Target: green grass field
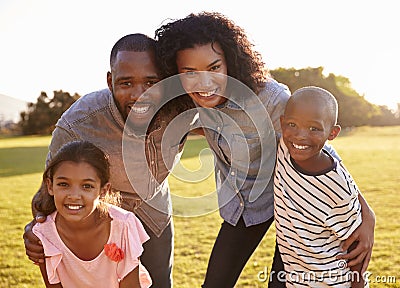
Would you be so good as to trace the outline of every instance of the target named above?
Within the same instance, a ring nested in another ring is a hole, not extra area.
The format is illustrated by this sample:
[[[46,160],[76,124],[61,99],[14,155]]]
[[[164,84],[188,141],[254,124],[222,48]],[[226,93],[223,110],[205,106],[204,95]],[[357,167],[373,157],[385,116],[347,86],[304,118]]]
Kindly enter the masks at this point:
[[[400,255],[397,254],[400,249],[400,199],[399,195],[400,173],[400,127],[390,127],[376,128],[363,127],[348,131],[343,131],[341,137],[335,139],[332,143],[343,159],[365,197],[376,213],[377,220],[373,256],[369,266],[371,287],[400,287]],[[2,189],[0,197],[0,287],[43,287],[39,269],[26,258],[22,236],[24,225],[31,220],[30,204],[31,198],[39,186],[50,137],[19,137],[0,139],[0,178]],[[207,213],[209,211],[215,211],[215,196],[211,193],[215,188],[213,174],[200,183],[194,184],[180,181],[177,177],[171,176],[170,180],[174,203],[174,211],[176,215],[188,215],[188,211],[195,209],[196,213],[190,217],[175,216],[175,246],[174,287],[200,287],[205,271],[210,251],[222,221],[217,212]],[[259,281],[258,276],[262,272],[268,270],[271,264],[274,244],[274,229],[270,229],[243,271],[237,287],[268,287],[266,282]],[[199,169],[200,165],[196,153],[207,146],[203,139],[192,139],[186,145],[182,164],[189,169]],[[196,197],[205,196],[205,202],[198,201],[192,208],[181,201],[182,197]],[[203,160],[208,162],[210,156],[206,155]]]

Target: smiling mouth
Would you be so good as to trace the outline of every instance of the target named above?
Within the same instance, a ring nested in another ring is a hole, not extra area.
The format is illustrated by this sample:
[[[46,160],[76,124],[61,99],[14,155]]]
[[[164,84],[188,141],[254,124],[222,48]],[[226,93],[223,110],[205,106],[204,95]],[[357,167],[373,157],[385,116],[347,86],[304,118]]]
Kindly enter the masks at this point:
[[[135,104],[128,105],[130,112],[132,112],[136,114],[144,114],[148,112],[150,110],[151,104],[147,103],[133,103]]]
[[[197,94],[201,97],[205,98],[210,97],[216,94],[216,93],[218,89],[217,88],[211,91],[205,92],[206,91],[201,92],[197,92]]]
[[[67,205],[64,205],[65,207],[71,210],[78,210],[84,207],[82,206],[84,205],[65,204]]]
[[[311,146],[305,145],[300,145],[293,143],[292,142],[293,147],[299,150],[304,150],[310,147]]]

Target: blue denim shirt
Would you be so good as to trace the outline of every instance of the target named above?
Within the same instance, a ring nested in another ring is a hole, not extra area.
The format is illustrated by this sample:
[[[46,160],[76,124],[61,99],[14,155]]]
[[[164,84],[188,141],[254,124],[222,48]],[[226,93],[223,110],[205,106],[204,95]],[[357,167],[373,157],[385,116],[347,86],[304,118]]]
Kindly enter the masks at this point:
[[[162,134],[165,129],[167,121],[161,121],[158,126],[149,133],[146,138],[138,137],[133,134],[127,135],[124,129],[125,123],[118,110],[111,93],[107,88],[84,96],[77,100],[60,118],[53,133],[48,155],[47,162],[54,155],[63,144],[75,140],[88,140],[103,150],[109,158],[111,169],[110,181],[114,189],[121,191],[122,199],[122,207],[133,212],[159,237],[171,220],[171,202],[168,182],[166,177],[169,173],[161,154],[166,158],[166,162],[170,162],[180,155],[179,149],[161,151]],[[129,144],[130,149],[123,152],[122,143],[124,137],[124,145]],[[145,147],[146,158],[138,147]],[[128,173],[132,173],[132,177],[127,176],[126,167],[129,167]],[[129,166],[124,165],[124,161],[129,161]],[[134,177],[134,188],[130,181]]]
[[[276,159],[277,132],[280,133],[280,117],[283,113],[287,101],[290,96],[290,91],[286,86],[271,79],[264,86],[258,96],[240,95],[229,99],[221,106],[211,109],[198,108],[201,125],[205,128],[205,137],[214,153],[215,161],[215,173],[220,215],[226,221],[235,226],[242,216],[246,226],[259,224],[273,217],[274,210],[273,191],[273,175]]]

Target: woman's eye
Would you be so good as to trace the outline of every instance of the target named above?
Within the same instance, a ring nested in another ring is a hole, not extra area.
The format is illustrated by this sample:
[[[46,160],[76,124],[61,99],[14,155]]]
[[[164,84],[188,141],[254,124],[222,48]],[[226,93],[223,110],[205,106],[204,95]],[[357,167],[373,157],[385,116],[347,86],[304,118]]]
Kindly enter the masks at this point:
[[[188,71],[184,73],[186,77],[195,77],[197,74],[197,72],[193,71]]]
[[[212,66],[210,70],[211,71],[215,71],[219,70],[220,66],[221,65],[215,65],[217,66]]]

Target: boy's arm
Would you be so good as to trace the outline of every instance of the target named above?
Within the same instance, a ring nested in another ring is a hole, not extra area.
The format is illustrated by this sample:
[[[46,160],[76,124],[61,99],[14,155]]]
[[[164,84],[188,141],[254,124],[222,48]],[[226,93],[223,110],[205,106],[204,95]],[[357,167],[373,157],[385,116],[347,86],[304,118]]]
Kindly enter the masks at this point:
[[[61,283],[53,284],[51,284],[49,283],[46,268],[46,263],[44,262],[42,263],[39,264],[39,265],[43,280],[44,280],[46,288],[61,288],[63,287]]]
[[[355,243],[356,247],[351,251],[345,254],[338,256],[339,259],[345,259],[349,260],[348,265],[349,267],[362,263],[363,265],[361,270],[361,274],[365,272],[367,268],[371,258],[374,241],[375,215],[373,211],[369,206],[363,196],[359,192],[358,197],[361,205],[362,217],[362,223],[343,243],[342,249],[344,251],[348,250],[351,244]]]

